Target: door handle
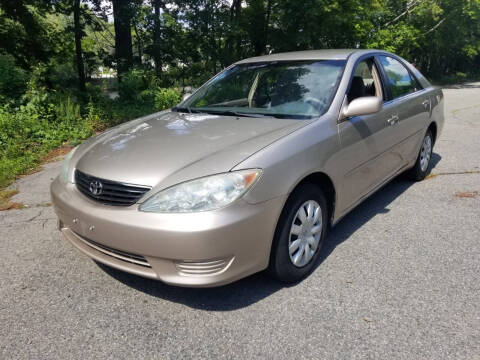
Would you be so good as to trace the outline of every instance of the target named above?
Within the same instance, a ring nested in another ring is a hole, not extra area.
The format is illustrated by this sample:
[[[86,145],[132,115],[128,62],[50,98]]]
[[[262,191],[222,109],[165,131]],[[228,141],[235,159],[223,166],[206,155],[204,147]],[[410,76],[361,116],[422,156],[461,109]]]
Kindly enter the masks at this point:
[[[399,116],[397,115],[393,115],[392,117],[387,120],[387,123],[391,126],[392,126],[398,123],[399,121]]]
[[[422,104],[426,110],[430,105],[430,100],[426,99],[428,100],[423,101]]]

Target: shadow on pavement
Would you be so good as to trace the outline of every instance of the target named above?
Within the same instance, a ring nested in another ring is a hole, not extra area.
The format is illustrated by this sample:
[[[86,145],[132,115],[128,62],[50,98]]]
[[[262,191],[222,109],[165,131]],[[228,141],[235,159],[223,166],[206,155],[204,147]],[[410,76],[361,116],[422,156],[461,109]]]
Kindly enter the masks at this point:
[[[403,173],[391,181],[345,216],[336,226],[331,229],[329,236],[322,250],[319,264],[333,252],[336,246],[349,238],[352,234],[376,215],[387,213],[391,210],[386,207],[415,183],[406,177]],[[431,159],[432,163],[429,174],[441,160],[441,156],[434,152]]]
[[[215,288],[184,288],[168,285],[161,282],[140,277],[111,268],[102,264],[96,263],[100,268],[114,278],[128,286],[152,296],[169,301],[183,304],[192,308],[211,311],[230,311],[246,307],[267,297],[286,286],[271,279],[263,271],[231,284]],[[352,211],[332,229],[322,251],[320,259],[317,263],[316,268],[333,252],[338,245],[345,241],[356,231],[376,215],[388,212],[387,206],[410,187],[414,183],[401,175],[386,185]],[[440,155],[433,153],[432,158],[432,170],[441,159]]]

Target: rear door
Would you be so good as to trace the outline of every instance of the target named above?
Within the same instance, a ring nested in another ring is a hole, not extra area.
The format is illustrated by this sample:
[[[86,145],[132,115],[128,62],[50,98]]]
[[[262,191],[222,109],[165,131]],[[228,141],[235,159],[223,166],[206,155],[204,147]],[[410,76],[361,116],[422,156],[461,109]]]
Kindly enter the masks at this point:
[[[392,152],[396,157],[400,158],[403,166],[408,165],[417,154],[419,144],[424,134],[430,115],[431,105],[427,90],[423,89],[419,82],[414,76],[400,60],[391,56],[379,55],[377,58],[381,68],[382,76],[386,85],[388,100],[384,103],[384,107],[392,114],[388,125],[392,128]]]

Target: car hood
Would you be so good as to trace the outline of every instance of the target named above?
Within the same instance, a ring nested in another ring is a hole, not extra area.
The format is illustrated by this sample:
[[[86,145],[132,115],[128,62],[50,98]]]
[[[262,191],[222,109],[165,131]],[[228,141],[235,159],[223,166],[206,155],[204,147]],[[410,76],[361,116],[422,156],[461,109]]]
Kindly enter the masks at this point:
[[[262,118],[223,116],[199,113],[190,114],[167,111],[131,121],[89,140],[80,146],[72,159],[74,167],[85,173],[101,178],[133,184],[166,187],[185,180],[228,171],[240,162],[274,141],[311,122],[303,120],[291,120],[272,118]]]

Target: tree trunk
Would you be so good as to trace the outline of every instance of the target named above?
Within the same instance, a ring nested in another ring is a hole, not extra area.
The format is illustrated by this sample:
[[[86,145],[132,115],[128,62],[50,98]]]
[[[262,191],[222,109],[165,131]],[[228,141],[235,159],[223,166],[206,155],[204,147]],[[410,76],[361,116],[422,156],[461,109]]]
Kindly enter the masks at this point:
[[[160,12],[161,0],[153,0],[154,14],[154,45],[154,49],[153,58],[154,58],[156,77],[160,77],[162,71],[161,56],[160,46],[161,44],[161,40],[160,36],[161,36]]]
[[[133,22],[133,26],[134,30],[137,40],[137,44],[138,60],[138,64],[141,65],[142,65],[143,59],[142,60],[143,54],[143,47],[142,40],[139,34],[137,26],[135,22]]]
[[[81,0],[74,0],[74,30],[75,40],[76,58],[78,78],[78,86],[81,93],[86,91],[84,63],[83,60],[83,54],[81,41],[82,37],[82,30],[80,22],[80,4]]]
[[[117,73],[119,78],[132,67],[133,61],[131,26],[131,10],[129,1],[125,0],[112,0],[114,20],[115,36],[115,53],[117,64]]]
[[[264,32],[264,46],[265,52],[267,49],[269,38],[268,39],[269,33],[270,20],[272,9],[272,0],[267,0],[266,13],[265,25]]]
[[[240,15],[242,0],[233,0],[230,9],[230,20],[233,22],[238,22],[238,19]]]

